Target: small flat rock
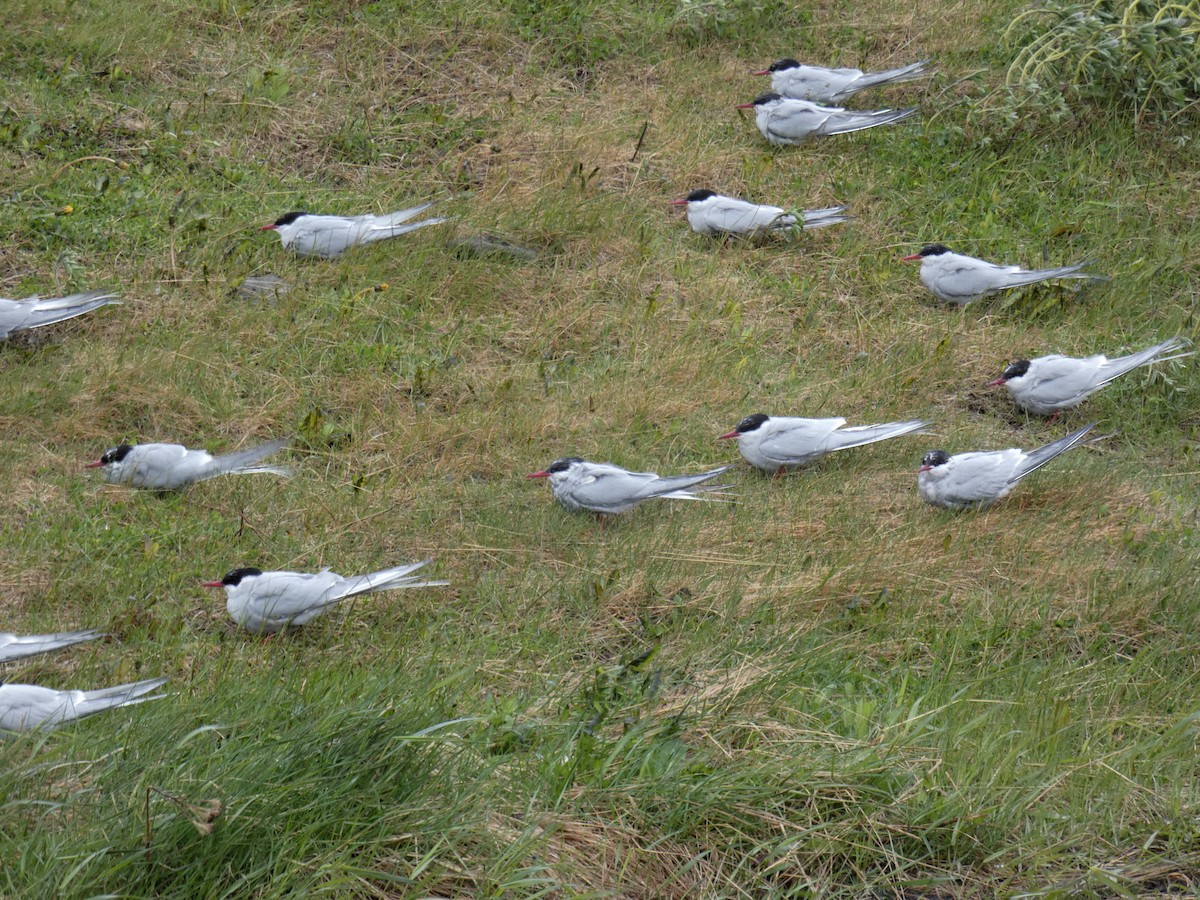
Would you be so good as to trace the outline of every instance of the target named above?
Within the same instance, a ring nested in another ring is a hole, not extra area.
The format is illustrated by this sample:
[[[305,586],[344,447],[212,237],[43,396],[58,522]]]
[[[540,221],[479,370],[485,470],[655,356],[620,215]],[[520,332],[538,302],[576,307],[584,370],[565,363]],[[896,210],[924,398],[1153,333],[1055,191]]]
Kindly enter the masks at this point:
[[[475,235],[458,237],[451,240],[448,245],[460,255],[487,256],[505,256],[521,262],[531,262],[537,260],[540,255],[538,250],[518,245],[492,234],[482,233]]]
[[[272,274],[247,276],[236,289],[236,296],[245,299],[257,299],[264,296],[276,299],[285,295],[291,290],[292,286],[279,277]]]

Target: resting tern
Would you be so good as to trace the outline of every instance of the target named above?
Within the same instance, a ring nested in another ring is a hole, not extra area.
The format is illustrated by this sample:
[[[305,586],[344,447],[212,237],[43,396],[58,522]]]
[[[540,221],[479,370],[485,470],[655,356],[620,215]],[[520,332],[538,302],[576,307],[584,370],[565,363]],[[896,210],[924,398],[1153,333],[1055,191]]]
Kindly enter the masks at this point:
[[[925,69],[931,60],[925,60],[902,67],[875,73],[866,73],[856,68],[829,68],[802,64],[790,57],[773,62],[767,69],[750,73],[758,76],[771,75],[771,91],[788,98],[831,103],[843,101],[859,91],[872,87],[912,81],[927,77],[931,74]]]
[[[754,467],[768,473],[777,474],[789,468],[805,465],[831,452],[860,446],[909,434],[922,434],[931,423],[917,420],[844,428],[846,418],[817,419],[794,417],[772,417],[758,412],[741,420],[733,431],[721,435],[719,439],[736,439],[742,456]]]
[[[875,111],[850,111],[837,107],[824,107],[809,101],[786,98],[776,93],[764,93],[749,103],[737,104],[738,109],[754,109],[757,128],[773,146],[793,146],[805,143],[812,137],[848,133],[901,121],[917,112],[917,107],[899,110],[887,109]]]
[[[672,205],[686,206],[688,222],[694,232],[701,234],[723,234],[744,235],[774,231],[785,232],[799,225],[806,231],[843,222],[853,218],[844,214],[848,206],[842,206],[801,211],[799,221],[795,214],[776,206],[754,204],[747,201],[722,195],[707,189],[690,191],[685,198],[670,201]]]
[[[245,567],[232,570],[220,580],[202,583],[204,587],[217,588],[224,587],[227,595],[227,610],[233,621],[246,630],[258,634],[272,634],[287,628],[302,626],[321,615],[336,603],[357,595],[395,589],[446,586],[446,581],[421,581],[420,576],[410,574],[433,561],[428,559],[419,562],[391,568],[360,576],[344,577],[327,569],[315,574],[284,571],[264,572],[257,568]]]
[[[52,324],[76,317],[108,305],[119,305],[118,294],[94,290],[59,298],[42,298],[35,296],[20,300],[0,298],[0,340],[6,339],[16,332]]]
[[[0,633],[0,662],[6,662],[68,647],[107,635],[97,630],[83,630],[72,632],[38,635],[21,636],[11,633]]]
[[[1107,277],[1079,271],[1090,263],[1086,261],[1075,265],[1041,270],[1025,270],[1018,266],[999,265],[952,252],[941,243],[924,246],[919,253],[903,257],[904,261],[921,260],[920,278],[928,290],[941,300],[964,306],[974,300],[994,292],[1030,285],[1048,280],[1065,278],[1104,281]]]
[[[263,226],[259,229],[277,231],[284,247],[304,256],[316,256],[327,259],[336,257],[350,248],[402,235],[423,227],[442,223],[448,220],[442,216],[405,224],[407,220],[431,207],[434,203],[427,203],[381,216],[369,215],[350,217],[311,214],[303,211],[289,212],[270,225]]]
[[[1019,480],[1049,462],[1057,456],[1079,445],[1096,424],[1092,423],[1054,442],[1028,452],[1015,448],[997,451],[968,452],[951,456],[941,449],[925,453],[918,475],[918,486],[921,497],[930,504],[951,509],[984,508],[1009,494]]]
[[[721,498],[700,496],[691,489],[727,471],[729,467],[725,466],[700,474],[661,477],[655,473],[631,472],[611,464],[589,462],[577,457],[557,459],[544,470],[527,475],[529,479],[548,478],[554,498],[565,508],[572,511],[586,510],[601,515],[622,513],[649,499],[719,500]],[[698,492],[723,490],[727,485],[697,487]]]
[[[61,691],[35,685],[17,684],[0,684],[0,731],[16,732],[46,729],[109,709],[132,705],[164,696],[150,693],[167,682],[167,678],[156,678],[97,690],[85,691]]]
[[[1001,377],[989,382],[989,386],[1006,386],[1016,404],[1027,411],[1037,415],[1050,415],[1077,406],[1086,398],[1120,376],[1139,367],[1193,355],[1192,351],[1175,353],[1186,345],[1180,337],[1174,337],[1147,349],[1111,360],[1101,353],[1081,359],[1055,354],[1028,360],[1017,360],[1006,367]]]
[[[128,485],[135,488],[158,491],[178,490],[195,482],[222,475],[267,473],[288,477],[294,473],[289,467],[257,465],[258,461],[286,447],[289,440],[277,440],[249,449],[215,457],[203,450],[191,450],[181,445],[164,443],[123,444],[107,449],[98,461],[87,464],[86,468],[102,468],[104,479],[110,483]]]

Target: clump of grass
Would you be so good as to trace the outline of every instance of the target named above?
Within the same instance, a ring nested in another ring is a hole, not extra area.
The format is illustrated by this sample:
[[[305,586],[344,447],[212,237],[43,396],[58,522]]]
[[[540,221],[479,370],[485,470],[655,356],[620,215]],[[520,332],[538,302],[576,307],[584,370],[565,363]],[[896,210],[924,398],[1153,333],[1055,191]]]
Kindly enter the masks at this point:
[[[1001,89],[991,96],[1010,117],[1034,115],[1060,121],[1081,107],[1126,107],[1138,117],[1167,121],[1195,112],[1200,101],[1200,3],[1163,0],[1128,0],[1124,3],[1099,0],[1086,4],[1053,1],[1021,12],[1005,30],[1002,40],[1015,53]]]

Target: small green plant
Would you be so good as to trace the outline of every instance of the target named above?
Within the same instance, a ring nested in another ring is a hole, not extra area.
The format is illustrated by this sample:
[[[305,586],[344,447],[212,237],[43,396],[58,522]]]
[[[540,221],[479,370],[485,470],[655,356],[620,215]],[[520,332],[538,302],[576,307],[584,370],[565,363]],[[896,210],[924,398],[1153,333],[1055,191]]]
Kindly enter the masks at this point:
[[[1016,51],[999,94],[1000,106],[1014,116],[1017,111],[1043,113],[1056,120],[1069,116],[1078,105],[1129,106],[1139,118],[1149,116],[1166,121],[1195,110],[1200,102],[1200,2],[1175,3],[1168,0],[1128,0],[1122,5],[1103,0],[1082,4],[1053,0],[1020,13],[1004,32],[1003,41]]]

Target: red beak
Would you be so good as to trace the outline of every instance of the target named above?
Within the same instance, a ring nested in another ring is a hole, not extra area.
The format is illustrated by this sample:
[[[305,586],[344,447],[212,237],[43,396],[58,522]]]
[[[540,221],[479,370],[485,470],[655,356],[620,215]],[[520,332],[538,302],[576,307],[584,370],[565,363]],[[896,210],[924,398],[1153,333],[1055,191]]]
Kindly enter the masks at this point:
[[[1006,379],[1002,378],[998,378],[994,380],[989,382],[988,381],[988,386],[1001,386],[1006,384]]]
[[[550,476],[550,473],[545,471],[541,471],[526,475],[527,479],[545,478]]]
[[[277,226],[273,224],[262,226],[257,230],[275,230]]]
[[[736,430],[719,436],[720,440],[737,438],[741,435]]]
[[[89,463],[84,466],[86,468],[94,468],[103,466],[104,464],[102,460],[97,460],[97,461]]]
[[[690,202],[686,199],[675,199],[670,201],[670,205],[679,206],[686,206]]]
[[[208,588],[214,588],[223,587],[224,585],[223,581],[218,580],[216,581],[203,582],[200,586]]]
[[[919,472],[924,472],[929,471],[934,467],[926,465],[922,465],[919,470]]]
[[[759,70],[750,72],[751,75],[756,76],[765,76],[771,74],[769,70]]]
[[[744,109],[750,109],[755,107],[755,105],[752,101],[747,103],[738,104],[733,108]]]
[[[919,254],[914,254],[902,258],[902,261],[914,261],[921,260],[924,258]]]

